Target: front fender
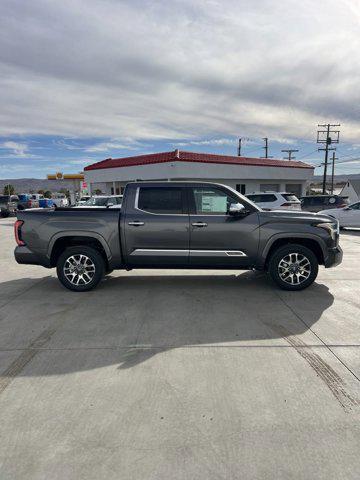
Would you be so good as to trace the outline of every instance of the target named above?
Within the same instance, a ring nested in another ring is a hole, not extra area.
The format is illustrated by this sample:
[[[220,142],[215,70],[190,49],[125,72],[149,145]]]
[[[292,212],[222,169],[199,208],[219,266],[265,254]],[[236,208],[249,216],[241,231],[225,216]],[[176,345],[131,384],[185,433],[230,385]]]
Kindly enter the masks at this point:
[[[291,235],[287,232],[275,234],[268,239],[260,255],[261,265],[262,266],[264,265],[268,254],[271,248],[277,240],[282,239],[287,239],[291,242],[294,238],[296,244],[296,238],[306,239],[310,239],[316,241],[320,247],[322,251],[324,260],[327,256],[327,247],[325,241],[319,236],[314,234],[308,233],[291,233]]]

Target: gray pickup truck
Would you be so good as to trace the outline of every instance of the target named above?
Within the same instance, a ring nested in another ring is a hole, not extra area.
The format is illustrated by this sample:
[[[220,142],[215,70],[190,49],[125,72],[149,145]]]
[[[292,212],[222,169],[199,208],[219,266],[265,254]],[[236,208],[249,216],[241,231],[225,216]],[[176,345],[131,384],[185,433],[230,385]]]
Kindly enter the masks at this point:
[[[263,211],[249,200],[231,188],[219,184],[187,182],[136,182],[126,186],[121,210],[110,209],[62,208],[56,210],[26,211],[18,212],[15,227],[15,236],[18,245],[15,250],[16,262],[23,264],[35,264],[50,268],[56,267],[59,280],[68,289],[76,291],[86,291],[95,287],[105,274],[115,269],[154,268],[208,269],[254,269],[267,271],[278,286],[287,290],[300,290],[309,286],[316,279],[319,264],[330,268],[342,262],[342,251],[339,245],[339,223],[331,217],[305,212],[275,211]]]

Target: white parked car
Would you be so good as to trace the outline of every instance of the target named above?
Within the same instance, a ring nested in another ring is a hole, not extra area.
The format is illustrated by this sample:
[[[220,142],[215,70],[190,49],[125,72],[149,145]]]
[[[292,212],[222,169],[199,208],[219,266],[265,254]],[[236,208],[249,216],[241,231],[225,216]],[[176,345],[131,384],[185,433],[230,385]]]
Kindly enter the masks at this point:
[[[357,202],[342,208],[329,209],[318,212],[320,214],[328,215],[333,217],[339,220],[339,224],[341,228],[344,227],[360,227],[360,202]]]
[[[87,195],[85,196],[81,196],[76,202],[76,206],[80,206],[85,204],[91,197],[92,196]]]
[[[54,205],[56,205],[56,207],[65,207],[69,206],[69,202],[65,194],[59,193],[56,193],[52,194],[51,198],[53,201]]]
[[[253,202],[258,206],[264,210],[301,210],[301,203],[295,194],[284,192],[255,192],[251,194],[246,194],[246,197]]]
[[[105,207],[112,208],[121,208],[122,201],[123,197],[122,195],[100,195],[91,197],[84,203],[73,208],[84,208],[82,207],[91,208],[101,208]]]

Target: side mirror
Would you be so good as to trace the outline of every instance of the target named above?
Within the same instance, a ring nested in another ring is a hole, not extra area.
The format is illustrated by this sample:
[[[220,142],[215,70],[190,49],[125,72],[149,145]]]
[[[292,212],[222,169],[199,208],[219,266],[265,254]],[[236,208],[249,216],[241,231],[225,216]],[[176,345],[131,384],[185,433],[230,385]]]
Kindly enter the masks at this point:
[[[230,203],[229,212],[228,210],[229,215],[243,215],[247,213],[247,211],[244,206],[240,203],[232,203],[231,205]]]

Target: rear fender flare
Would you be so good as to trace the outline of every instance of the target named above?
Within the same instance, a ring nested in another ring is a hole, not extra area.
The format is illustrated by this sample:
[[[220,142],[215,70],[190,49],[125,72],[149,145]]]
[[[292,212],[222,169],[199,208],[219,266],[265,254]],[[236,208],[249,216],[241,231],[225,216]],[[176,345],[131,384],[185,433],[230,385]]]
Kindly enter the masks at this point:
[[[89,231],[79,231],[66,231],[66,233],[62,232],[57,233],[52,236],[49,243],[47,253],[47,257],[50,259],[56,241],[62,238],[71,237],[83,237],[92,238],[98,240],[101,244],[106,254],[108,260],[112,259],[112,255],[108,245],[104,238],[99,234],[95,232]]]

